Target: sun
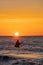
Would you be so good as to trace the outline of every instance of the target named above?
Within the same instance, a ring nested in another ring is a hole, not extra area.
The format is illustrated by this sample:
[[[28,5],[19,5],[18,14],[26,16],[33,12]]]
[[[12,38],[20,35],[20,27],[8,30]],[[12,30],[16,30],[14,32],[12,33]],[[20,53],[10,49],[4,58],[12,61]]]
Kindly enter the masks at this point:
[[[19,32],[15,32],[14,34],[15,36],[19,36]]]

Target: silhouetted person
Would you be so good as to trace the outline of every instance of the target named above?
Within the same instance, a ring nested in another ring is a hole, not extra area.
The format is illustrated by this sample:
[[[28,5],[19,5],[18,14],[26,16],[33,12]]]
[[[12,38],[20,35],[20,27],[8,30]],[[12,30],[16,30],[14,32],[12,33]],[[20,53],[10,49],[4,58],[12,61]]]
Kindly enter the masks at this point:
[[[17,40],[15,46],[15,47],[19,47],[21,43],[20,44],[19,40]]]

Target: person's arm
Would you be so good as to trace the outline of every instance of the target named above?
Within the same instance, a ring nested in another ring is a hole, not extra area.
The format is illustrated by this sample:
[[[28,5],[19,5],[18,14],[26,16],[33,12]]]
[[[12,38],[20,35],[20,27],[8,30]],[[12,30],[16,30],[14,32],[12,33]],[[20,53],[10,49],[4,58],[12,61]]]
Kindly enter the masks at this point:
[[[23,44],[23,41],[20,43]]]

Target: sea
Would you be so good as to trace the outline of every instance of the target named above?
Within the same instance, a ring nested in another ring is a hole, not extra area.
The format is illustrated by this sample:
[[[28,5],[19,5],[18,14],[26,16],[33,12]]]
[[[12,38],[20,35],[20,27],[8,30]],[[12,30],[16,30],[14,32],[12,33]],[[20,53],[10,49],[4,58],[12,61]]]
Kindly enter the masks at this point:
[[[22,36],[18,37],[12,36],[0,36],[0,65],[43,65],[43,36]],[[22,43],[19,48],[15,47],[16,41],[19,40],[20,44],[22,41]]]

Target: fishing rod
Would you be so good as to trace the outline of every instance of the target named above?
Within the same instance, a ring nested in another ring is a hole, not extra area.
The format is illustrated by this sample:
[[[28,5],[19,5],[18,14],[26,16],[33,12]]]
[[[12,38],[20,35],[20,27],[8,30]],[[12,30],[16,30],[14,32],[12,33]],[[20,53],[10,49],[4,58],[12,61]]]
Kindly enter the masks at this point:
[[[24,46],[25,44],[24,43],[28,42],[25,40],[21,42],[20,47]]]

